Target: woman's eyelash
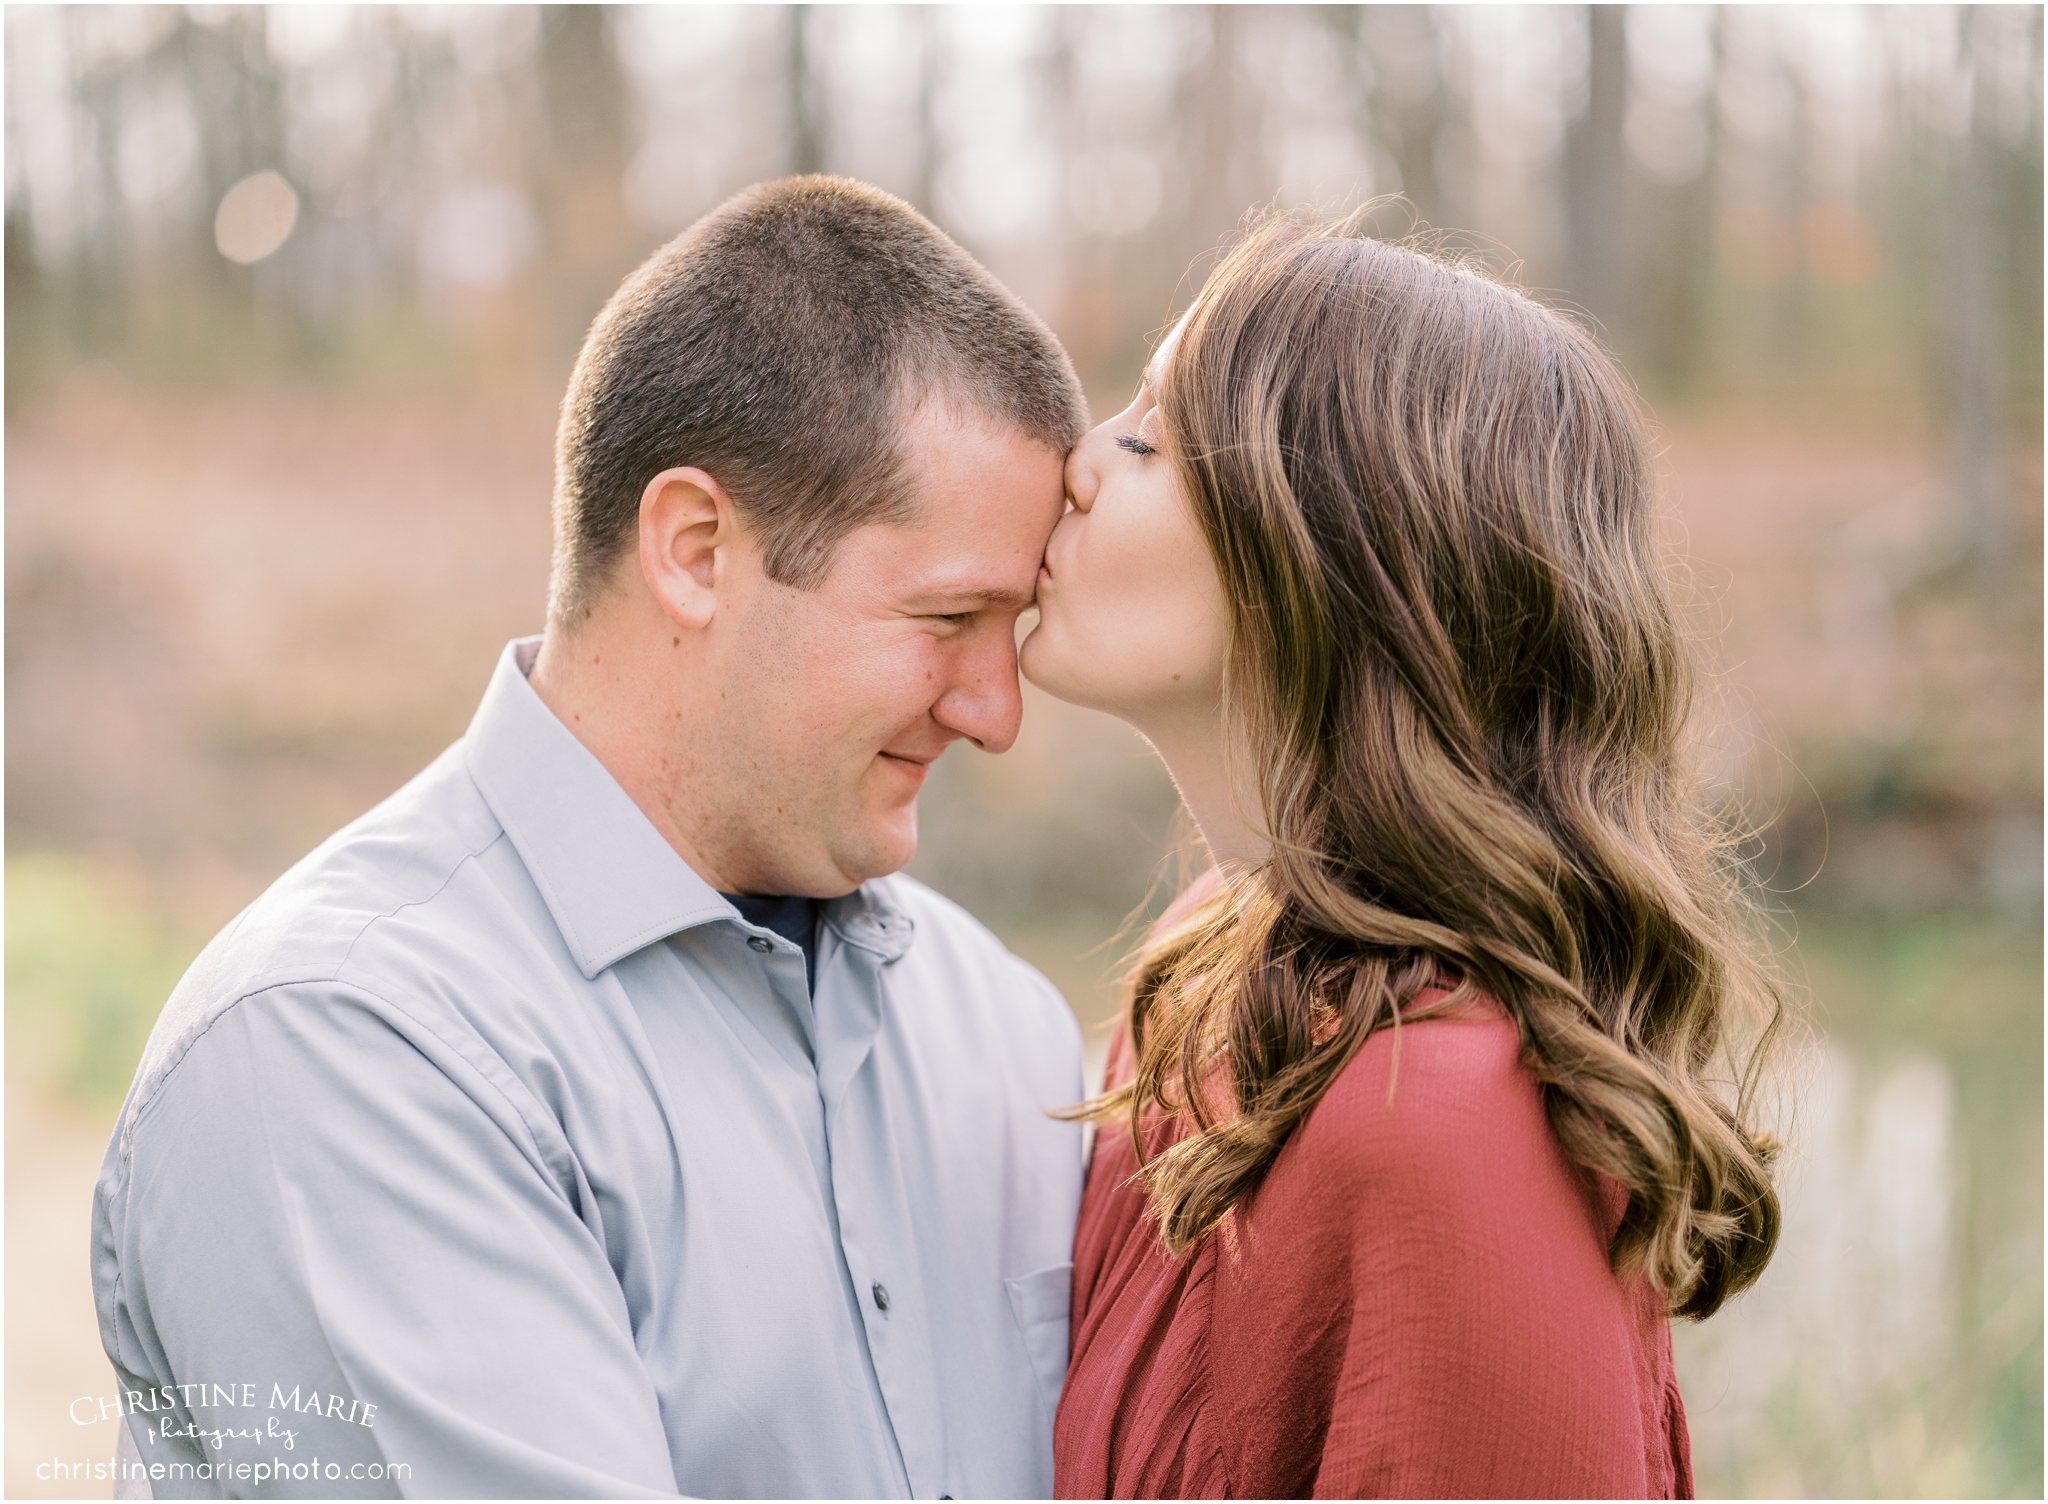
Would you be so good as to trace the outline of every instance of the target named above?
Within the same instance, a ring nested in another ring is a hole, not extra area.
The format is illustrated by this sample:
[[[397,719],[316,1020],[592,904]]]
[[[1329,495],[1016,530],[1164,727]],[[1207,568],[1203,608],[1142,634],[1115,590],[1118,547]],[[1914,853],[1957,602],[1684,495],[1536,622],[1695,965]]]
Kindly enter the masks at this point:
[[[1119,447],[1135,455],[1148,456],[1155,454],[1156,450],[1134,434],[1119,435],[1116,441]]]

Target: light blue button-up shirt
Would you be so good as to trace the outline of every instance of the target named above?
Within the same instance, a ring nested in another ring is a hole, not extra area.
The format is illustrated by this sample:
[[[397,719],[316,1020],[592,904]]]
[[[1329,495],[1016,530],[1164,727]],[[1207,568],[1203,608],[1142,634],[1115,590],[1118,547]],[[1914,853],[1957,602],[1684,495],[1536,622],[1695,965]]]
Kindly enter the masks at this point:
[[[407,787],[304,859],[207,946],[164,1009],[120,1117],[94,1198],[93,1277],[103,1342],[118,1371],[130,1435],[156,1495],[1032,1496],[1051,1492],[1051,1421],[1067,1354],[1071,1242],[1083,1171],[1081,1131],[1047,1115],[1082,1096],[1080,1034],[1059,993],[958,907],[901,875],[821,906],[814,1001],[796,945],[747,923],[687,866],[525,682],[534,640],[508,646],[468,733]]]

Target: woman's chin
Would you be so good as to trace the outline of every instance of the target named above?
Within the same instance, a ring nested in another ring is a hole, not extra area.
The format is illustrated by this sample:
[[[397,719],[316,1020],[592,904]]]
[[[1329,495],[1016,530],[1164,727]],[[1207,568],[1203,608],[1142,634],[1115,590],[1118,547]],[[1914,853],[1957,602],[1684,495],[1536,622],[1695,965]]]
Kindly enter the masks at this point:
[[[1025,638],[1019,648],[1019,669],[1022,677],[1043,692],[1069,703],[1086,703],[1071,674],[1063,671],[1067,668],[1042,619]]]
[[[1046,630],[1042,619],[1024,638],[1018,647],[1018,663],[1020,673],[1024,679],[1045,692],[1057,695],[1058,691],[1046,678],[1050,652],[1046,644]]]

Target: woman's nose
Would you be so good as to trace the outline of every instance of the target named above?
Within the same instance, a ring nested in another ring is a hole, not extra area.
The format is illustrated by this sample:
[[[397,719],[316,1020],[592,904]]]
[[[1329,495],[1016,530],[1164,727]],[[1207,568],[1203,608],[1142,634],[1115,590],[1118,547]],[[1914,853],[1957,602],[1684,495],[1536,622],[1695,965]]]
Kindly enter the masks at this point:
[[[1068,456],[1065,469],[1065,485],[1068,498],[1077,510],[1087,511],[1095,499],[1100,479],[1096,461],[1103,430],[1099,428],[1085,435]]]

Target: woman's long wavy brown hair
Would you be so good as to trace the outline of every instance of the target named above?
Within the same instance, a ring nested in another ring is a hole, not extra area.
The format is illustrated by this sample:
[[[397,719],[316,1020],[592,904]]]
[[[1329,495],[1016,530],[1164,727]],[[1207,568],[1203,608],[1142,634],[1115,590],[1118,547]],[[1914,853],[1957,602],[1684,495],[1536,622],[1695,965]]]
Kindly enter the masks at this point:
[[[1592,338],[1562,316],[1465,267],[1337,225],[1276,216],[1254,227],[1207,281],[1163,364],[1157,387],[1169,455],[1232,602],[1225,720],[1259,790],[1273,855],[1151,941],[1137,959],[1130,1018],[1137,1076],[1084,1110],[1138,1124],[1153,1107],[1188,1113],[1189,1131],[1142,1170],[1168,1249],[1185,1252],[1255,1187],[1292,1132],[1361,1047],[1439,976],[1470,984],[1411,1023],[1479,988],[1509,1012],[1564,1149],[1629,1192],[1610,1258],[1618,1272],[1646,1272],[1675,1314],[1702,1318],[1759,1276],[1778,1236],[1771,1142],[1749,1123],[1764,1051],[1783,1013],[1779,991],[1754,942],[1738,865],[1689,768],[1683,738],[1691,701],[1690,643],[1675,619],[1653,526],[1648,437],[1629,386]]]

